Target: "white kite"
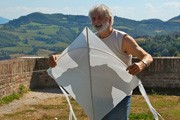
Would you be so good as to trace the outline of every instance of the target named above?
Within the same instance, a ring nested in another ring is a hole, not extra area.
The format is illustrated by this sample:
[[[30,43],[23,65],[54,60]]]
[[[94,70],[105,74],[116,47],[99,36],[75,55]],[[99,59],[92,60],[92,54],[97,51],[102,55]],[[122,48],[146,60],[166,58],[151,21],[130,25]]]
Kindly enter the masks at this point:
[[[105,44],[90,30],[86,27],[78,37],[63,51],[58,60],[58,65],[54,68],[49,68],[48,73],[57,83],[60,87],[63,92],[65,93],[64,89],[77,101],[91,120],[100,120],[108,113],[124,98],[132,92],[134,88],[138,86],[156,120],[158,120],[158,115],[160,116],[152,106],[139,79],[135,76],[130,75],[126,70],[127,66],[108,48],[106,44]],[[70,113],[74,118],[77,119],[73,111],[69,100],[67,94],[66,95],[70,108]]]

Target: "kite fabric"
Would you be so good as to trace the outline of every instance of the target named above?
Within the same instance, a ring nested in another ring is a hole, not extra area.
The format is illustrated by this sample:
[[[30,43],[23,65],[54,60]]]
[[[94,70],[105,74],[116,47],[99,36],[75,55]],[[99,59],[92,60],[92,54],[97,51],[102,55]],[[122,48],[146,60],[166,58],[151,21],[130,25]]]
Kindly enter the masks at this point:
[[[133,91],[133,89],[140,85],[142,86],[141,81],[135,76],[130,75],[126,70],[127,65],[122,62],[109,48],[106,44],[101,41],[93,32],[86,27],[78,37],[64,50],[58,59],[56,67],[48,69],[48,73],[57,83],[61,89],[65,89],[77,102],[80,105],[91,120],[100,120],[116,106],[119,102]],[[150,107],[156,120],[158,119],[157,113],[152,106],[150,102],[149,103]],[[70,114],[74,116],[74,119],[76,119],[72,107],[68,101],[70,108]],[[141,90],[146,94],[145,91],[141,86]],[[148,98],[145,100],[148,101]]]

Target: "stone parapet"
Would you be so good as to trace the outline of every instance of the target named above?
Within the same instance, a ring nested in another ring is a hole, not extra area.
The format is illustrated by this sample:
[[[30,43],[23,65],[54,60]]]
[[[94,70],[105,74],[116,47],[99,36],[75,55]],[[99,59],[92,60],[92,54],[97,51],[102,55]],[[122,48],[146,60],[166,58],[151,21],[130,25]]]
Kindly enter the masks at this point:
[[[33,89],[49,88],[58,87],[58,86],[54,80],[50,77],[48,75],[46,71],[48,69],[48,65],[47,58],[19,58],[15,59],[12,59],[0,61],[0,97],[12,94],[14,92],[18,92],[20,87],[18,86],[23,85],[28,88]],[[161,89],[180,89],[180,57],[154,57],[154,60],[152,64],[143,71],[137,75],[141,80],[144,86],[148,88]],[[138,61],[136,58],[133,58],[133,62]]]

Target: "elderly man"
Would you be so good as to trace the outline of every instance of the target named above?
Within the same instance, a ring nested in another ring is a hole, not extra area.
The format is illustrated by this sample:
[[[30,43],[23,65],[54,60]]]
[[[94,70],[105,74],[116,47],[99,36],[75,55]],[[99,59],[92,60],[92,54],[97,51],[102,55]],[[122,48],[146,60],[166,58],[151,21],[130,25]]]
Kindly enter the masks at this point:
[[[102,4],[93,7],[89,12],[89,16],[91,20],[91,22],[96,31],[96,35],[116,54],[128,67],[127,68],[127,72],[128,70],[129,74],[135,75],[142,71],[145,67],[149,66],[153,60],[150,54],[149,54],[139,46],[133,38],[129,35],[124,32],[114,29],[113,26],[114,19],[111,11],[106,5]],[[111,111],[102,119],[104,120],[128,120],[128,117],[130,112],[131,96],[132,92],[127,96]],[[49,58],[49,62],[51,67],[55,67],[57,64],[56,59],[57,61],[58,55],[53,55]],[[140,61],[132,64],[132,56],[134,56],[140,59]]]

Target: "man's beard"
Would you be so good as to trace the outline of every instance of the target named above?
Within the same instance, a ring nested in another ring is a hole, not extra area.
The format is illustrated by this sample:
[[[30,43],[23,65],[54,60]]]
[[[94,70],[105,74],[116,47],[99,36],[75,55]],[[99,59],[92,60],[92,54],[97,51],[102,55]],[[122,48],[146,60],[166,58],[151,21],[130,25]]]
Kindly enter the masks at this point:
[[[97,33],[100,33],[105,31],[105,29],[106,31],[109,26],[109,22],[107,22],[99,26],[97,26],[97,25],[93,27],[96,29]]]

